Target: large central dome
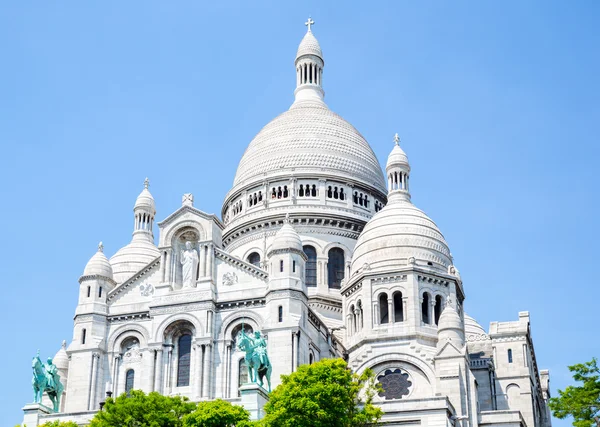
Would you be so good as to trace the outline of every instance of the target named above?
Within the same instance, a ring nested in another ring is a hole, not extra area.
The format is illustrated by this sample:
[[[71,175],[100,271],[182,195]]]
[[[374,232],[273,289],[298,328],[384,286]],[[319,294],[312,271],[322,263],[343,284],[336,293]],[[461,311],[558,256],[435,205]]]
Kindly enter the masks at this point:
[[[327,107],[323,102],[307,101],[297,102],[287,111],[277,117],[264,127],[249,145],[239,164],[234,181],[234,186],[242,185],[266,176],[289,175],[293,169],[296,175],[305,172],[329,172],[341,177],[360,180],[385,192],[385,183],[380,165],[372,149],[360,133],[350,124]]]

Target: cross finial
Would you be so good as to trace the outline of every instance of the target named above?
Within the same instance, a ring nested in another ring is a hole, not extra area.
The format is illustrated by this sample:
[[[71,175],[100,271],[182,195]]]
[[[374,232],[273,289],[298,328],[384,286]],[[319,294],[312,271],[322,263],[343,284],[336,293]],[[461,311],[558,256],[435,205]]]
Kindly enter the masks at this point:
[[[395,145],[399,145],[400,139],[398,133],[395,133],[394,138]]]
[[[146,177],[144,181],[144,186],[147,190],[149,186],[149,179]]]
[[[98,252],[103,252],[104,246],[103,247],[103,242],[101,242],[103,241],[99,242],[98,247]]]
[[[305,21],[305,25],[308,27],[308,31],[311,32],[311,25],[315,25],[313,24],[315,23],[310,16],[309,17],[307,21],[306,23]]]
[[[289,213],[286,213],[285,219],[284,222],[286,224],[290,224],[290,218]]]

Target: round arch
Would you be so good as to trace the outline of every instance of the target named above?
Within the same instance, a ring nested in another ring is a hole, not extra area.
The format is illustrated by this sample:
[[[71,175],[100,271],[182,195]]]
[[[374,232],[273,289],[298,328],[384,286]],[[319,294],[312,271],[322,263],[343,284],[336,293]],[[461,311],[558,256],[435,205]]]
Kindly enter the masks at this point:
[[[124,340],[130,337],[136,337],[140,343],[141,348],[147,348],[150,334],[144,326],[136,325],[131,325],[124,325],[116,329],[111,335],[109,339],[107,349],[114,352],[119,352],[122,344]]]
[[[257,314],[251,311],[247,310],[241,310],[232,313],[222,320],[218,335],[218,339],[221,340],[227,339],[228,334],[230,334],[235,326],[242,323],[242,319],[246,323],[252,326],[253,330],[258,330],[263,323],[263,319]]]
[[[367,360],[360,364],[355,371],[360,374],[367,368],[375,369],[379,365],[391,362],[402,362],[413,366],[420,371],[427,379],[432,388],[435,388],[435,373],[432,366],[423,360],[412,355],[400,353],[387,353]]]
[[[199,320],[195,317],[187,313],[178,313],[170,316],[163,320],[156,330],[154,338],[156,342],[163,343],[165,338],[165,333],[168,327],[176,323],[183,321],[187,321],[193,326],[194,330],[194,335],[196,336],[200,334],[204,331],[203,326]]]
[[[164,242],[166,245],[173,246],[176,238],[183,232],[190,229],[195,230],[198,234],[198,241],[203,241],[207,239],[207,236],[205,230],[199,222],[191,220],[184,220],[177,223],[171,226],[169,230],[165,236]]]

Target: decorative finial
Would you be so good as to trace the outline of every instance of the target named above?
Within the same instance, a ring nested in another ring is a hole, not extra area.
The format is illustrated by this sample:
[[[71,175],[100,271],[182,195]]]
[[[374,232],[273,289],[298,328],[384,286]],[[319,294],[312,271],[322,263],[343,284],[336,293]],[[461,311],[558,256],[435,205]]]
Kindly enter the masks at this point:
[[[144,181],[144,186],[147,190],[149,187],[149,179],[146,177]]]
[[[306,21],[305,24],[308,28],[308,32],[311,32],[311,25],[314,25],[315,23],[309,15],[308,21],[307,19],[307,23]]]
[[[446,299],[446,305],[448,306],[452,306],[453,302],[453,301],[450,295],[448,295]]]
[[[63,339],[61,346],[63,349],[66,349],[67,344],[65,339],[64,341]]]
[[[290,217],[289,213],[286,213],[286,216],[284,222],[286,224],[290,224]]]
[[[101,242],[103,241],[99,242],[98,247],[98,252],[103,252],[104,246],[103,247],[103,242]]]
[[[395,133],[394,138],[395,145],[398,146],[400,141],[400,139],[398,133]]]

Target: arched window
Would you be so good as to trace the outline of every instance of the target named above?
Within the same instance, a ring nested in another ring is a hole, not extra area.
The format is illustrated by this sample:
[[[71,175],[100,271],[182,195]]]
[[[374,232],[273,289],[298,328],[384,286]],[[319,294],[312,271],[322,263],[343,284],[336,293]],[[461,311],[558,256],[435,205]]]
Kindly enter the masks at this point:
[[[86,328],[82,329],[81,342],[83,344],[87,343],[86,342],[86,329],[84,329]]]
[[[294,259],[292,262],[292,272],[295,273],[296,271],[296,262]]]
[[[316,249],[312,246],[307,245],[303,247],[303,250],[308,259],[307,260],[305,266],[305,280],[306,286],[317,286],[317,256]]]
[[[348,313],[349,321],[348,330],[349,334],[352,334],[356,332],[356,322],[355,307],[356,306],[352,305],[349,308],[349,315]]]
[[[101,298],[102,296],[102,286],[99,287],[98,297]]]
[[[283,322],[283,308],[284,307],[280,306],[278,308],[278,320],[280,323]]]
[[[363,309],[361,300],[360,299],[357,303],[358,316],[358,320],[357,322],[359,331],[360,330],[362,330],[364,326],[363,317]]]
[[[89,298],[91,294],[91,288],[89,285],[87,288],[87,297]]]
[[[312,364],[314,361],[314,357],[312,352],[310,352],[309,355],[309,364]]]
[[[257,267],[260,267],[261,258],[259,254],[257,252],[252,252],[249,256],[248,255],[247,262]]]
[[[344,278],[345,270],[345,266],[344,251],[340,248],[333,248],[329,250],[328,257],[328,288],[334,288],[339,289],[341,285],[341,282]]]
[[[429,295],[426,291],[423,295],[422,301],[422,305],[421,309],[422,313],[422,320],[424,324],[430,324],[429,308],[430,304],[430,297]]]
[[[239,387],[249,382],[248,372],[248,368],[246,363],[245,358],[243,358],[239,360],[238,365],[238,396],[240,396]]]
[[[340,188],[339,196],[340,200],[345,200],[345,194],[343,188]]]
[[[393,294],[394,319],[394,322],[402,322],[404,319],[403,306],[402,293],[398,291]]]
[[[134,381],[135,373],[133,369],[130,369],[126,371],[125,387],[125,392],[126,392],[128,396],[130,392],[134,387]]]
[[[298,195],[301,197],[305,196],[304,195],[304,187],[305,186],[301,185],[299,187]]]
[[[178,352],[177,381],[177,387],[189,386],[190,374],[191,350],[191,346],[192,336],[188,334],[181,336],[178,341]]]
[[[317,190],[316,185],[314,185],[312,186],[311,195],[312,197],[316,197],[317,195]]]
[[[388,297],[386,293],[382,293],[379,297],[379,302],[380,320],[380,324],[385,324],[389,323]]]
[[[328,186],[327,195],[328,198],[332,198],[333,197],[333,193],[332,188],[331,186]]]
[[[441,295],[437,295],[435,299],[434,316],[435,324],[437,325],[439,324],[439,320],[442,310],[442,297]]]
[[[280,272],[283,272],[284,270],[284,261],[282,260],[280,260]]]
[[[508,363],[513,363],[513,358],[512,349],[508,349]]]

